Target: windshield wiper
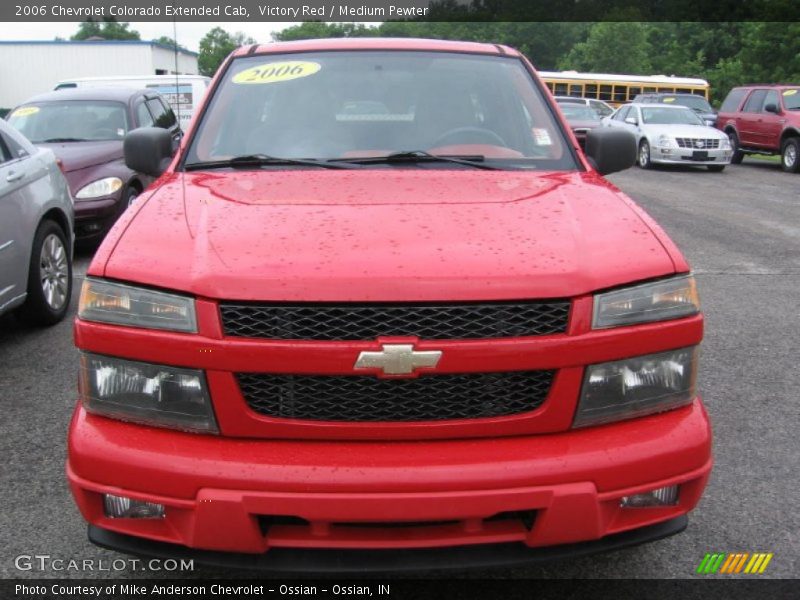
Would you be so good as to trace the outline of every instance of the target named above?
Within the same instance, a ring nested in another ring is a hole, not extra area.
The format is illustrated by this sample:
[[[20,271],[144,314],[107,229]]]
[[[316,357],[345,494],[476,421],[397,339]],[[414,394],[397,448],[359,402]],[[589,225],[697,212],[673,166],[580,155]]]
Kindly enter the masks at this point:
[[[404,151],[392,153],[384,156],[379,156],[355,158],[341,158],[336,160],[342,162],[347,162],[359,164],[385,164],[411,162],[444,162],[464,165],[481,169],[498,170],[498,167],[493,166],[483,163],[485,156],[481,155],[437,155],[421,150],[415,150],[411,151]]]
[[[36,143],[52,143],[73,142],[85,142],[90,140],[85,139],[81,138],[65,137],[60,137],[56,138],[50,138]]]
[[[194,170],[224,168],[239,168],[254,167],[272,165],[296,165],[335,169],[349,169],[358,168],[351,164],[343,164],[324,160],[310,159],[302,159],[275,157],[263,154],[252,154],[239,156],[230,159],[211,161],[203,161],[188,163],[183,166],[187,170]]]

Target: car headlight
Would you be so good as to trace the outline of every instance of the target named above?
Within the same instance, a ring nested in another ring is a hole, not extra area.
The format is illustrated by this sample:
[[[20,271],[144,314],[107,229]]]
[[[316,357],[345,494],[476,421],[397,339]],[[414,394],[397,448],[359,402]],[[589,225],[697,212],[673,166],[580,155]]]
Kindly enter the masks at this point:
[[[690,275],[679,276],[603,293],[595,294],[592,327],[598,329],[680,318],[696,314],[701,310],[694,277]]]
[[[578,407],[573,426],[578,427],[601,424],[666,411],[691,403],[695,396],[697,365],[697,347],[690,347],[623,360],[592,365],[586,368]]]
[[[658,147],[673,147],[674,143],[671,137],[662,134],[658,137],[657,142]]]
[[[81,358],[79,385],[81,401],[88,412],[122,420],[195,432],[219,433],[215,419],[203,372],[198,370],[151,364],[86,353],[82,353]]]
[[[115,282],[86,278],[83,283],[79,302],[78,315],[82,320],[152,329],[158,329],[191,333],[197,333],[195,306],[194,298],[121,284]]]
[[[123,186],[123,182],[120,178],[114,177],[108,177],[93,182],[81,188],[75,195],[76,199],[88,199],[108,196],[118,191]]]
[[[727,136],[720,138],[720,144],[721,148],[726,149],[731,149],[731,145],[730,140]]]

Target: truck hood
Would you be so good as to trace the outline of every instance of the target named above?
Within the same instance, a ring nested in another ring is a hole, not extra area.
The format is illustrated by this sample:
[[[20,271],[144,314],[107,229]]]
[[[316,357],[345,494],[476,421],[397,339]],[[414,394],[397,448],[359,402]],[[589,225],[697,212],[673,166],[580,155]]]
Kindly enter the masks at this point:
[[[121,159],[123,155],[123,146],[122,141],[109,141],[36,144],[39,146],[51,149],[60,161],[61,159],[65,174],[70,172]]]
[[[613,186],[593,173],[567,173],[402,169],[304,170],[222,171],[172,174],[161,179],[159,187],[119,221],[100,249],[88,273],[221,299],[283,301],[438,301],[571,297],[634,281],[671,274],[686,263],[671,243],[643,212]]]

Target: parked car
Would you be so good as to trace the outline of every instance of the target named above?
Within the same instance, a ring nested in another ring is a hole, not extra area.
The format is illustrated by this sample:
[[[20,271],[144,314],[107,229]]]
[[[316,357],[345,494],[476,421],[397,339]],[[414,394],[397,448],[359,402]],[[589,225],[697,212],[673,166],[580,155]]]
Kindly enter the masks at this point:
[[[603,101],[595,99],[566,96],[555,96],[555,100],[561,105],[568,104],[575,104],[588,106],[596,112],[601,118],[609,115],[614,112],[614,108],[610,105]]]
[[[705,125],[702,119],[692,110],[686,107],[661,104],[629,104],[621,106],[612,116],[603,119],[603,126],[628,130],[636,136],[638,151],[638,165],[645,170],[655,163],[666,164],[705,165],[710,171],[721,172],[731,162],[732,150],[728,138],[716,129]]]
[[[56,90],[78,88],[118,86],[139,89],[143,88],[160,93],[167,101],[177,116],[182,130],[186,131],[192,117],[201,103],[211,80],[209,77],[198,75],[151,75],[94,77],[76,78],[59,81],[54,88]]]
[[[562,112],[578,141],[581,148],[585,148],[586,137],[589,131],[601,126],[601,119],[600,115],[587,105],[572,103],[563,103],[560,106]]]
[[[594,129],[581,153],[528,59],[510,47],[438,40],[343,38],[255,45],[237,50],[223,63],[189,138],[172,158],[167,131],[145,128],[127,134],[124,153],[130,167],[161,178],[105,240],[88,269],[74,332],[80,355],[80,399],[71,422],[67,471],[72,491],[94,542],[130,553],[204,557],[281,569],[393,569],[409,561],[432,568],[489,555],[493,563],[614,548],[675,534],[684,528],[711,471],[711,433],[695,384],[703,321],[689,265],[664,232],[602,175],[634,165],[634,135],[624,130]]]
[[[641,104],[657,104],[659,103],[681,105],[691,109],[697,113],[707,126],[714,126],[717,119],[717,113],[710,104],[705,97],[698,94],[682,93],[646,93],[635,96],[631,102]]]
[[[780,154],[783,171],[796,173],[800,171],[800,85],[776,85],[749,85],[732,89],[721,106],[717,125],[719,129],[727,134],[734,151],[732,159],[733,164],[739,164],[745,155],[750,154],[775,155]]]
[[[22,319],[35,325],[51,325],[63,319],[68,309],[72,291],[73,203],[66,181],[51,150],[36,147],[4,121],[0,120],[0,314],[13,310]]]
[[[123,161],[123,139],[128,132],[138,127],[156,125],[166,130],[175,146],[179,143],[182,133],[173,112],[157,92],[116,87],[63,90],[43,94],[32,98],[13,110],[7,118],[10,124],[38,146],[51,149],[62,163],[75,203],[76,234],[78,242],[95,242],[100,240],[124,211],[153,179],[149,176],[128,168]]]

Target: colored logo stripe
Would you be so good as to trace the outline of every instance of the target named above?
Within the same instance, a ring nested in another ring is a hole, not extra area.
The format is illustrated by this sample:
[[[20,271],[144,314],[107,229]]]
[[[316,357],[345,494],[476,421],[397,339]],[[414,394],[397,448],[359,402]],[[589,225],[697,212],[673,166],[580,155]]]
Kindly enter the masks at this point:
[[[699,574],[736,574],[740,573],[751,574],[762,574],[773,557],[773,553],[706,553],[696,571]]]

